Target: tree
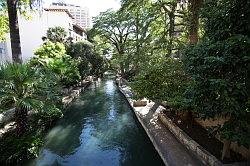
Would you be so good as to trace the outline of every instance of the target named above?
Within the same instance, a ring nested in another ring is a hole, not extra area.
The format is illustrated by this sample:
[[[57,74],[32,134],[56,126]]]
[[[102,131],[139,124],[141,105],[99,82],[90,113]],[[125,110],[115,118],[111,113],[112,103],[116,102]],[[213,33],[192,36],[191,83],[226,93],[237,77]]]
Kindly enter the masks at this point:
[[[163,57],[161,58],[156,58],[149,61],[145,65],[139,73],[139,74],[135,76],[135,80],[132,84],[132,87],[136,94],[140,99],[145,97],[156,102],[162,103],[160,102],[166,101],[168,106],[172,108],[182,110],[187,108],[186,104],[187,105],[185,97],[185,93],[190,81],[189,80],[183,68],[183,62],[177,59]]]
[[[53,42],[55,42],[64,43],[66,39],[67,35],[67,33],[63,27],[55,26],[57,27],[51,27],[48,29],[46,34],[47,38],[48,39]]]
[[[199,41],[198,40],[199,35],[198,37],[199,21],[199,9],[200,9],[203,2],[203,0],[189,0],[189,10],[191,14],[189,15],[191,15],[189,31],[189,40],[191,44],[195,44]]]
[[[86,76],[86,75],[90,74],[98,76],[102,75],[104,66],[104,59],[99,55],[95,49],[93,44],[87,41],[83,41],[81,42],[74,43],[68,48],[67,52],[69,55],[75,59],[78,59],[80,62],[78,67],[82,77]]]
[[[22,58],[21,47],[19,30],[18,17],[18,9],[21,13],[22,12],[21,10],[25,11],[27,9],[32,7],[32,4],[39,5],[40,5],[40,0],[7,0],[7,4],[9,23],[10,36],[11,42],[12,54],[12,58],[14,62],[18,63],[22,63]],[[35,3],[36,2],[38,3]]]
[[[129,69],[127,73],[127,78],[131,78],[134,75],[139,72],[140,68],[143,64],[147,60],[148,56],[152,55],[151,53],[154,47],[152,43],[154,42],[153,39],[153,35],[150,31],[152,28],[151,24],[159,17],[159,13],[157,13],[157,8],[154,7],[152,2],[149,0],[141,0],[135,1],[127,0],[123,0],[121,6],[122,6],[120,10],[118,11],[120,14],[125,16],[129,14],[129,23],[130,21],[133,26],[131,28],[131,34],[129,38],[128,39],[127,46],[125,52],[126,53],[126,57],[124,60],[126,68],[128,68]]]
[[[226,157],[230,157],[230,142],[236,142],[249,148],[250,139],[250,125],[249,120],[250,116],[249,109],[249,70],[250,34],[249,22],[250,12],[250,4],[249,2],[234,0],[222,0],[214,1],[210,1],[205,1],[203,8],[201,11],[201,18],[204,22],[204,38],[195,46],[188,46],[184,58],[184,62],[187,71],[194,81],[193,88],[193,94],[191,99],[196,111],[198,112],[201,118],[213,118],[217,116],[228,116],[229,120],[222,126],[217,126],[217,130],[223,139],[225,139],[223,148],[222,159]]]
[[[98,16],[95,18],[93,27],[101,37],[102,37],[115,47],[116,52],[119,59],[119,66],[121,75],[124,76],[125,72],[125,65],[122,59],[124,56],[126,45],[128,38],[131,32],[131,27],[133,26],[129,21],[129,16],[128,14],[125,16],[113,11],[109,10],[107,11],[102,13]]]
[[[49,70],[51,72],[56,74],[59,78],[61,83],[66,86],[70,86],[75,85],[79,80],[80,82],[80,74],[78,68],[79,62],[77,59],[73,59],[73,58],[66,54],[66,50],[64,44],[58,42],[54,43],[50,41],[46,41],[48,42],[43,43],[43,45],[35,51],[35,55],[38,57],[34,57],[31,61],[31,65],[41,67],[45,70]]]

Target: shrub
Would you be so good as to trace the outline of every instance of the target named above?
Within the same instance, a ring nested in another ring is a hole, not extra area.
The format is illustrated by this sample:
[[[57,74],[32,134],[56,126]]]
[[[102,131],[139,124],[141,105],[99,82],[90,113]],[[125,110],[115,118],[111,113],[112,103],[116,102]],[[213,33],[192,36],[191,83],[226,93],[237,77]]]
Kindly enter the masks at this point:
[[[29,128],[28,121],[28,111],[32,110],[33,111],[41,111],[45,106],[51,105],[53,106],[58,101],[59,95],[57,92],[55,84],[53,81],[52,77],[43,73],[38,69],[31,69],[28,65],[24,64],[25,65],[19,64],[7,64],[0,67],[0,85],[1,83],[0,92],[0,104],[3,104],[11,102],[15,108],[15,120],[17,127],[16,131],[18,136],[22,135]]]
[[[27,132],[23,135],[20,137],[16,137],[11,133],[9,133],[3,137],[0,141],[0,154],[1,152],[0,160],[0,164],[3,165],[15,165],[18,163],[22,163],[26,160],[34,158],[38,156],[39,150],[40,148],[43,144],[42,134],[36,129],[36,131],[31,131]]]
[[[146,97],[152,100],[159,101],[167,101],[168,105],[174,108],[179,109],[184,109],[186,101],[185,96],[186,89],[189,83],[188,79],[183,69],[183,63],[178,59],[169,58],[157,60],[146,65],[144,67],[135,78],[136,81],[132,82],[132,87],[136,93],[140,97]]]
[[[48,41],[54,42],[58,42],[62,43],[66,41],[66,39],[67,33],[63,27],[57,26],[55,27],[51,27],[48,29],[46,34],[48,39],[50,40]]]
[[[44,70],[48,70],[58,75],[59,78],[63,85],[68,86],[76,84],[80,79],[80,74],[78,68],[79,63],[77,60],[73,59],[68,55],[66,53],[65,47],[63,44],[59,43],[54,43],[49,41],[45,43],[44,43],[40,48],[35,51],[35,55],[39,56],[31,60],[31,64],[35,66],[40,66],[44,68]]]

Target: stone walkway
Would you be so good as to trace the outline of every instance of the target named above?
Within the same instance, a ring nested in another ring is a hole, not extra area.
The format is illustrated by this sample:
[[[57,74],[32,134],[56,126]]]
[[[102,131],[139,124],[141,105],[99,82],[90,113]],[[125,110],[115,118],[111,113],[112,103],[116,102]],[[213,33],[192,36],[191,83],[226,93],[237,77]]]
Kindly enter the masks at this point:
[[[165,165],[172,166],[202,166],[204,165],[198,158],[185,148],[165,126],[159,121],[157,116],[160,111],[164,109],[161,105],[157,109],[153,107],[155,103],[153,102],[148,102],[148,104],[144,107],[133,107],[133,99],[131,99],[132,95],[130,88],[126,86],[123,86],[119,88],[122,93],[123,93],[131,107],[134,111],[137,117],[137,118],[141,124],[158,152],[165,164]]]

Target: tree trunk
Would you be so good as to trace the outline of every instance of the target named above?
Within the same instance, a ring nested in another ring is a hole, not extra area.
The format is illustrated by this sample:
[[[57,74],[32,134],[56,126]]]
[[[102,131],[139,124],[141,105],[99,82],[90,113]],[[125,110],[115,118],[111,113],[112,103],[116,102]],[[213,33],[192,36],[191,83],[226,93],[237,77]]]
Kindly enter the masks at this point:
[[[230,158],[230,149],[231,141],[227,140],[222,141],[224,142],[222,153],[221,161],[222,159],[223,161],[226,156],[226,158]]]
[[[168,14],[169,18],[169,38],[168,49],[168,53],[171,57],[172,53],[173,47],[174,34],[175,28],[175,15],[177,3],[176,4],[175,2],[171,4],[171,10]]]
[[[7,0],[8,11],[9,21],[10,36],[11,42],[12,54],[12,58],[13,62],[20,63],[22,63],[21,44],[20,41],[19,27],[18,23],[17,8],[17,4],[18,0]]]
[[[189,40],[191,44],[196,44],[198,41],[198,37],[199,21],[199,13],[198,13],[203,1],[204,0],[190,0],[190,7],[189,11],[190,9],[192,15],[191,17],[191,20],[189,34]]]
[[[20,136],[27,131],[28,127],[28,111],[25,109],[16,108],[15,111],[14,119],[15,117],[16,126],[17,136]]]
[[[168,50],[168,54],[170,55],[172,54],[173,44],[174,30],[174,24],[175,20],[174,15],[174,11],[173,11],[169,13],[169,21],[170,19],[169,24],[169,39]]]
[[[124,77],[125,75],[123,62],[120,62],[120,66],[121,76]]]

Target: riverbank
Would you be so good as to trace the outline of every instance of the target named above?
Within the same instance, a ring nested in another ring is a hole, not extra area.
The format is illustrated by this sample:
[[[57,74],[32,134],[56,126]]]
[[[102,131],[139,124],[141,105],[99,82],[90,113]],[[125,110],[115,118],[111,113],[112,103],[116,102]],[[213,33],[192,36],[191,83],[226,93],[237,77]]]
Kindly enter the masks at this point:
[[[62,103],[64,108],[66,108],[73,100],[79,96],[81,92],[85,90],[93,81],[93,78],[90,76],[80,82],[74,87],[67,88],[63,90],[64,96],[62,99]],[[13,120],[14,118],[14,114],[15,110],[16,109],[12,108],[0,114],[0,138],[7,132],[13,129],[14,129],[15,124]],[[29,114],[30,115],[34,114],[33,111],[30,111]]]
[[[93,81],[91,77],[80,82],[73,87],[63,90],[63,94],[62,105],[60,106],[61,110],[57,110],[47,113],[49,114],[44,114],[44,112],[39,113],[34,111],[29,111],[28,114],[29,126],[29,130],[20,137],[16,137],[14,117],[9,113],[3,115],[9,115],[9,117],[4,116],[2,117],[0,116],[2,121],[1,122],[4,126],[0,131],[0,143],[1,147],[0,151],[2,155],[1,154],[0,161],[0,165],[12,165],[21,164],[26,161],[30,159],[35,158],[39,152],[41,147],[46,143],[45,137],[48,132],[63,116],[67,112],[66,107],[68,107],[75,99],[79,97],[80,93],[86,89]],[[11,110],[14,112],[15,110]]]
[[[148,100],[146,106],[136,107],[133,104],[135,100],[132,99],[132,90],[127,86],[120,84],[118,80],[118,87],[121,93],[124,95],[135,114],[138,120],[143,127],[148,136],[161,157],[165,164],[165,165],[174,166],[186,166],[190,165],[195,166],[205,165],[194,155],[185,148],[175,137],[158,119],[158,114],[165,109],[162,106],[156,107],[154,102],[149,102]]]

